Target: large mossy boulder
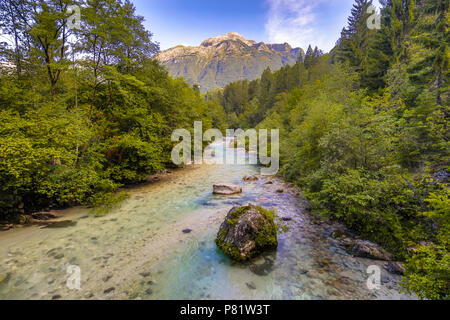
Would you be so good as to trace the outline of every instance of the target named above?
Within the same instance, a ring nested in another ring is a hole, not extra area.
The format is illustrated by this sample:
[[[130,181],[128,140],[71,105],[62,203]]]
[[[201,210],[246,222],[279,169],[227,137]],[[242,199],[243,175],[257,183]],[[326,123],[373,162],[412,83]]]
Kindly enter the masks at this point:
[[[274,219],[274,212],[250,204],[245,206],[233,208],[228,214],[221,226],[216,241],[216,245],[227,255],[232,259],[238,261],[246,261],[255,257],[264,251],[270,249],[274,249],[278,247],[277,232],[277,228]]]

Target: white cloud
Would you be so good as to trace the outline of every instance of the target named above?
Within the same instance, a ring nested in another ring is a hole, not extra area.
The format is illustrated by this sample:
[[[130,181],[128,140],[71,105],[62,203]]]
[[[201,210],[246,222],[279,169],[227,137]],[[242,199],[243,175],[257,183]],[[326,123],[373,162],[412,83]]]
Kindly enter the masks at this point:
[[[286,42],[294,46],[299,46],[306,50],[310,43],[313,47],[317,46],[325,51],[331,50],[334,46],[340,35],[341,30],[346,25],[354,0],[266,0],[269,7],[266,26],[265,24],[266,35],[271,43],[282,43]],[[373,2],[377,8],[381,8],[378,0]]]
[[[318,14],[315,9],[326,0],[267,0],[269,5],[268,20],[265,27],[270,42],[275,43],[282,43],[287,42],[294,46],[299,46],[306,49],[309,44],[316,45],[328,51],[330,44],[325,35],[320,33]]]

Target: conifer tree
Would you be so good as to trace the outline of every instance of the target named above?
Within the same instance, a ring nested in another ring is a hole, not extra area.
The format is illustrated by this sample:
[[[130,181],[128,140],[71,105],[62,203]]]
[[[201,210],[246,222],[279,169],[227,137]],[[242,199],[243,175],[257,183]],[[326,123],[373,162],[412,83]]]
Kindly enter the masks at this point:
[[[305,66],[308,70],[312,65],[312,63],[314,56],[314,52],[311,45],[309,45],[309,46],[306,53],[304,61]]]
[[[362,74],[367,64],[367,55],[371,41],[375,33],[373,30],[369,30],[367,23],[370,17],[368,10],[372,4],[372,0],[356,0],[352,10],[351,15],[348,19],[348,26],[342,30],[337,53],[337,61],[346,62],[358,73]]]
[[[415,48],[417,53],[413,57],[413,64],[408,70],[411,81],[422,90],[429,89],[435,98],[436,104],[439,105],[443,103],[443,99],[448,100],[448,77],[449,73],[448,68],[448,49],[449,45],[448,18],[449,0],[422,0],[421,5],[422,13],[413,35],[413,42],[416,46]]]

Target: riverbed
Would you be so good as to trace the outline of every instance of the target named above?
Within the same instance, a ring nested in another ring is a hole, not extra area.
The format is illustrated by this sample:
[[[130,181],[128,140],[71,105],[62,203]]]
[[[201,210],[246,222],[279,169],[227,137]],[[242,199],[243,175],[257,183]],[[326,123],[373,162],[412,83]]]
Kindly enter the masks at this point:
[[[155,183],[139,186],[126,190],[131,196],[106,216],[96,217],[86,208],[74,208],[63,211],[64,219],[71,219],[75,224],[62,228],[44,228],[36,226],[12,230],[0,233],[0,272],[5,278],[0,284],[0,299],[35,299],[40,300],[63,299],[153,299],[263,299],[313,300],[328,299],[412,299],[398,292],[399,277],[384,270],[384,262],[354,257],[346,252],[331,235],[334,229],[331,224],[317,222],[308,213],[300,191],[275,177],[261,177],[257,165],[208,165],[204,164],[174,171]],[[276,211],[280,218],[285,218],[287,230],[279,235],[279,248],[245,264],[234,264],[216,248],[214,241],[221,223],[231,208],[250,202]],[[241,184],[244,188],[241,195],[224,197],[212,195],[212,185],[218,182]],[[377,265],[382,271],[382,287],[378,290],[369,290],[367,284],[367,267]],[[67,285],[69,266],[79,268],[81,279],[79,290]],[[253,182],[242,182],[245,175],[258,175],[260,180]],[[219,157],[224,152],[222,143],[211,146],[217,150],[215,156]]]

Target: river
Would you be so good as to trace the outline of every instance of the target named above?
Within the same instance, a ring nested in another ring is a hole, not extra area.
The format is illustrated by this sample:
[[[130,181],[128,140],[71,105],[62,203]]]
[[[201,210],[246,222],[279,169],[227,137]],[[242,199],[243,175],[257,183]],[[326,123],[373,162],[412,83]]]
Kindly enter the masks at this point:
[[[412,297],[398,293],[399,277],[384,270],[382,262],[353,257],[340,247],[338,242],[330,236],[333,230],[332,225],[316,222],[307,212],[299,190],[274,177],[260,177],[259,181],[248,183],[241,181],[245,175],[259,174],[258,167],[249,165],[208,165],[204,164],[177,170],[155,183],[133,187],[127,191],[131,197],[103,218],[93,216],[87,208],[73,208],[64,211],[64,219],[73,220],[77,224],[63,228],[44,228],[36,226],[12,230],[0,233],[0,274],[7,278],[0,282],[0,299],[156,299],[302,299],[408,299]],[[249,264],[234,264],[215,247],[214,240],[220,225],[227,213],[233,206],[250,202],[276,210],[279,216],[293,219],[287,223],[289,230],[279,235],[279,247],[277,251],[267,253]],[[218,182],[243,184],[243,195],[225,197],[212,195],[212,185]],[[371,265],[379,265],[382,271],[382,287],[378,290],[369,290],[367,286],[367,268]],[[81,273],[80,290],[67,287],[67,266],[76,266]],[[224,145],[218,143],[211,146],[216,149],[216,156],[220,156]]]

